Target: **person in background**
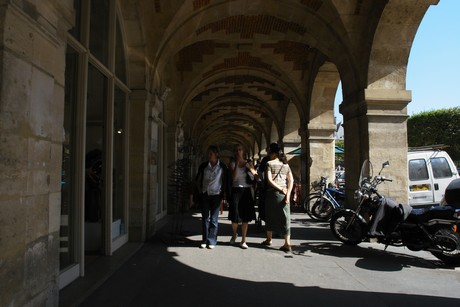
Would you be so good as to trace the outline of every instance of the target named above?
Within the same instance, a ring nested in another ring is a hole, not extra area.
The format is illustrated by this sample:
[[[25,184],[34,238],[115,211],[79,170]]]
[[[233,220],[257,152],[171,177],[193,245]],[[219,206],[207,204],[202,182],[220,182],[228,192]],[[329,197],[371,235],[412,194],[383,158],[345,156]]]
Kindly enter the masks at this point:
[[[266,190],[265,203],[266,240],[262,241],[262,245],[270,246],[272,243],[273,232],[275,231],[283,236],[285,241],[280,250],[287,252],[291,251],[290,234],[290,197],[293,186],[293,175],[284,155],[279,147],[275,142],[269,145],[269,151],[270,161],[267,162],[266,177],[268,186]]]
[[[267,148],[267,155],[264,157],[262,159],[258,164],[256,169],[257,171],[258,176],[257,181],[256,192],[258,196],[258,217],[260,225],[261,225],[262,221],[265,221],[265,197],[267,185],[267,182],[265,178],[265,174],[267,162],[270,160],[269,154],[269,148]]]
[[[204,162],[200,165],[195,179],[200,193],[198,198],[201,206],[202,218],[202,243],[200,244],[200,248],[205,248],[212,249],[217,245],[218,227],[218,216],[225,201],[229,197],[231,190],[231,177],[227,166],[219,160],[219,150],[217,146],[212,145],[207,149],[208,161]]]
[[[251,190],[254,178],[257,174],[253,164],[250,160],[245,159],[243,148],[241,144],[236,144],[234,147],[234,160],[230,163],[230,168],[233,180],[232,191],[232,199],[229,210],[229,219],[232,223],[232,230],[233,234],[229,244],[235,244],[238,234],[238,226],[241,222],[242,238],[239,246],[244,249],[248,248],[246,241],[247,231],[249,222],[256,219],[254,201]]]

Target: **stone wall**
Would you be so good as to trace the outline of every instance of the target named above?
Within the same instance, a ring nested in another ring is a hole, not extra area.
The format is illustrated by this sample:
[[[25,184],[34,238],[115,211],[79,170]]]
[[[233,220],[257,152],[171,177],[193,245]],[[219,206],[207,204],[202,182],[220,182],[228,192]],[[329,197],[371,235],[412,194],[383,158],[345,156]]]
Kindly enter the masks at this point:
[[[54,1],[11,1],[0,6],[0,29],[1,33],[0,72],[1,83],[0,94],[0,287],[0,306],[56,306],[58,301],[60,202],[61,158],[62,154],[64,90],[65,38],[64,34],[70,25],[69,21],[72,15],[71,1],[62,1],[54,7]]]

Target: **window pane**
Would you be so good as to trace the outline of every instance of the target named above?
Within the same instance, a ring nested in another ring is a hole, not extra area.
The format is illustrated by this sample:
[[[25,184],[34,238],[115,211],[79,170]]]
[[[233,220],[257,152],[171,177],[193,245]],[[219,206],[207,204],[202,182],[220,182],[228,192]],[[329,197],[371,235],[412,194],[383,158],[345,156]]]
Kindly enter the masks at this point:
[[[105,110],[107,87],[107,79],[93,66],[89,64],[88,75],[88,82],[86,126],[86,147],[85,166],[86,170],[85,183],[85,251],[95,251],[102,250],[102,223],[104,216],[104,184],[105,150],[104,146],[105,142],[104,134],[105,130]]]
[[[125,119],[126,94],[118,88],[115,88],[114,103],[114,127],[113,131],[114,135],[113,148],[113,213],[112,238],[115,238],[125,233],[125,153],[126,128]]]
[[[107,66],[108,62],[108,37],[109,15],[109,0],[91,0],[90,27],[90,44],[89,48],[91,53],[105,65]]]
[[[430,158],[431,162],[433,173],[434,178],[447,178],[452,177],[452,172],[450,168],[447,160],[443,157],[438,157],[440,158]]]
[[[122,37],[121,32],[121,30],[119,22],[117,22],[116,25],[116,39],[115,60],[115,71],[116,75],[119,79],[125,83],[126,83],[126,64]],[[117,20],[118,21],[118,17]]]
[[[75,195],[75,131],[76,129],[75,124],[77,100],[77,95],[78,55],[76,51],[67,45],[66,58],[65,83],[64,128],[64,140],[62,150],[61,196],[61,214],[60,237],[60,268],[61,270],[76,262],[75,257],[75,214],[76,210]]]
[[[421,180],[425,180],[429,178],[425,160],[423,159],[418,159],[414,160],[410,160],[409,163],[409,179],[413,181]]]
[[[74,27],[68,32],[78,40],[81,41],[81,34],[80,36],[81,30],[81,0],[75,0],[74,3],[74,8],[76,16],[75,20],[75,24]]]

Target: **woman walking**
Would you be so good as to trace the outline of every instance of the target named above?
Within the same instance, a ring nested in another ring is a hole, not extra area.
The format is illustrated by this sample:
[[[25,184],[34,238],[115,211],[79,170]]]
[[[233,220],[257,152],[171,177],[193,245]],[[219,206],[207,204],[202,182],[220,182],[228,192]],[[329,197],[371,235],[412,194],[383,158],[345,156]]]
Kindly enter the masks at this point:
[[[236,144],[234,147],[234,160],[230,165],[233,180],[232,193],[232,201],[229,210],[229,218],[232,223],[232,230],[233,234],[229,244],[235,244],[238,234],[238,224],[241,223],[242,235],[242,239],[240,245],[241,248],[246,249],[248,248],[246,241],[248,227],[248,223],[256,218],[254,205],[254,201],[251,190],[252,185],[249,181],[254,180],[254,176],[258,176],[251,161],[245,159],[242,144]]]
[[[262,245],[271,245],[273,233],[275,231],[283,236],[285,241],[280,250],[287,252],[291,251],[290,234],[290,196],[293,185],[293,175],[284,155],[276,143],[272,143],[269,147],[269,151],[270,161],[267,162],[266,176],[268,187],[266,191],[265,208],[266,236],[266,240],[262,242]]]

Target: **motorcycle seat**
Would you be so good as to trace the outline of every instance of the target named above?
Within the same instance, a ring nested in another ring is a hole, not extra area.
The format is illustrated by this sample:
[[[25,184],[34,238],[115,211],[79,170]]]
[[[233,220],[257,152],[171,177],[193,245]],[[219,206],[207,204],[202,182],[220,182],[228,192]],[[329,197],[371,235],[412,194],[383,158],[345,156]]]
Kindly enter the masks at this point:
[[[455,209],[449,206],[435,206],[428,208],[413,208],[410,214],[407,219],[408,222],[418,223],[426,221],[430,219],[451,219],[455,213]]]
[[[418,223],[425,221],[429,219],[429,209],[427,208],[413,208],[410,213],[407,219],[406,220],[407,222]]]

